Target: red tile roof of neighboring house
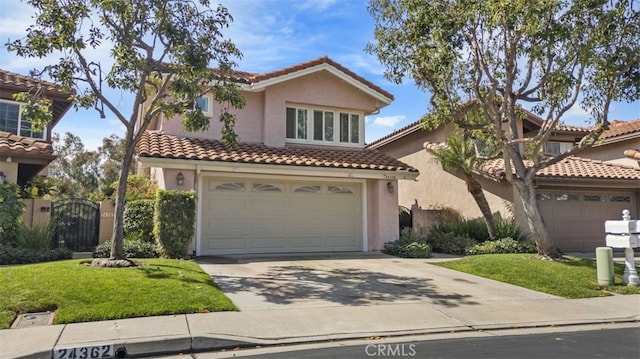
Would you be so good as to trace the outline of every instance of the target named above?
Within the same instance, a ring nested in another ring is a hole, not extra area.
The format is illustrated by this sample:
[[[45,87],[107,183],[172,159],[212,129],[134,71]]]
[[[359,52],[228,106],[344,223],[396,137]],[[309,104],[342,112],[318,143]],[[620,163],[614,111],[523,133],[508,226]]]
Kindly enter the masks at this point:
[[[557,125],[557,127],[556,131],[561,132],[566,132],[577,133],[586,134],[590,132],[592,128],[588,127],[587,127],[572,125],[561,123]]]
[[[221,141],[181,137],[167,134],[157,131],[145,131],[138,146],[138,153],[140,157],[150,157],[172,159],[180,159],[272,165],[298,166],[328,168],[418,172],[415,168],[375,150],[361,149],[340,149],[303,146],[270,147],[260,144],[240,143],[237,148],[231,149],[225,146]]]
[[[618,164],[610,163],[578,157],[568,157],[564,159],[540,170],[536,174],[536,178],[551,178],[582,179],[603,179],[640,180],[640,168],[636,168]],[[483,162],[480,167],[479,171],[497,179],[502,179],[505,175],[504,159],[500,158]]]
[[[624,153],[625,156],[640,161],[640,151],[631,149],[627,150],[625,150]]]
[[[601,137],[607,140],[613,138],[629,134],[638,133],[636,134],[640,135],[640,119],[630,121],[620,121],[616,120],[611,122],[609,128],[603,133]]]
[[[571,156],[538,171],[536,175],[537,178],[568,178],[599,179],[611,179],[640,180],[640,168],[633,167],[584,158]],[[505,176],[504,158],[497,158],[481,162],[478,171],[491,177],[497,179],[503,179]],[[445,143],[435,143],[425,142],[423,148],[433,150],[445,146]],[[526,165],[531,166],[531,162],[525,161]],[[640,152],[637,157],[640,159]]]
[[[53,83],[31,77],[22,75],[5,70],[0,69],[0,84],[21,88],[29,89],[34,88],[38,86],[42,86],[44,90],[51,93],[68,94],[69,92],[57,86]]]
[[[419,130],[423,127],[421,124],[422,120],[417,120],[374,141],[367,146],[375,149],[376,148],[389,142]],[[557,125],[556,132],[580,134],[586,135],[591,129],[586,127],[571,125],[561,123]],[[535,115],[527,111],[529,113],[528,120],[538,126],[542,125],[542,120]]]
[[[4,155],[21,155],[25,154],[34,155],[42,155],[53,156],[53,149],[51,144],[43,141],[16,135],[8,132],[0,131],[0,152]]]

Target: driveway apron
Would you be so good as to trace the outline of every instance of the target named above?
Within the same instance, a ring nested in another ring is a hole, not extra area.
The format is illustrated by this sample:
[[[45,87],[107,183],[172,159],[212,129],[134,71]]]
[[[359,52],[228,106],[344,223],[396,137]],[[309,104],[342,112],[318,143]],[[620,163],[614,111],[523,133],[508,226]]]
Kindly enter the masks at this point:
[[[556,297],[515,286],[439,267],[431,264],[438,259],[406,259],[371,253],[339,254],[332,253],[323,255],[250,257],[242,256],[199,258],[198,263],[209,274],[221,289],[242,311],[345,306],[359,306],[420,303],[441,305],[446,307],[471,306],[493,301],[551,299]]]

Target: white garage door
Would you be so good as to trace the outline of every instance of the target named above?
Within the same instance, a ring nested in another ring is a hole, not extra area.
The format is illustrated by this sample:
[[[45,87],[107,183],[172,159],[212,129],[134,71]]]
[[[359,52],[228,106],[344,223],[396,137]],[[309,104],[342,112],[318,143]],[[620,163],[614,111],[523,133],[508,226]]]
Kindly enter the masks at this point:
[[[248,253],[279,253],[337,251],[363,251],[362,216],[362,185],[358,183],[339,183],[315,181],[290,181],[275,179],[249,179],[204,177],[202,200],[201,255],[243,254]]]
[[[538,190],[538,204],[550,235],[556,242],[559,248],[565,252],[594,252],[596,247],[605,246],[604,220],[619,220],[623,209],[628,209],[634,214],[637,207],[634,192],[584,191],[560,191]]]

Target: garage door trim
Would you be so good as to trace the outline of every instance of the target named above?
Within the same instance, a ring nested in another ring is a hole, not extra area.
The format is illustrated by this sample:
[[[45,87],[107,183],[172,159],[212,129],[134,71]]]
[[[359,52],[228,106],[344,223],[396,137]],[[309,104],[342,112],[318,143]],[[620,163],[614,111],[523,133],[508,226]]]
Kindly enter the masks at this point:
[[[323,182],[353,184],[359,184],[361,193],[361,221],[362,227],[361,229],[362,241],[361,245],[362,251],[368,251],[367,220],[367,181],[363,179],[357,179],[359,180],[331,177],[303,176],[281,176],[269,174],[262,175],[258,174],[243,174],[231,173],[209,172],[201,172],[197,177],[197,209],[198,211],[196,221],[196,240],[195,247],[197,256],[204,253],[203,227],[204,223],[203,218],[203,210],[204,186],[210,178],[237,178],[243,181],[256,179],[263,180],[269,180],[285,182],[307,181],[308,182]]]

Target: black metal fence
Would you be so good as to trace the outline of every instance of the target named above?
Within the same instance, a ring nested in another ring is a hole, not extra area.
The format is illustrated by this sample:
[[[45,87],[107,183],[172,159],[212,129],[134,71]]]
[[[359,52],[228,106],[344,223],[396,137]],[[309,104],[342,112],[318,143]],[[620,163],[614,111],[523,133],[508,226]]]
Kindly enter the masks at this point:
[[[412,222],[413,224],[411,210],[405,207],[401,206],[399,208],[399,228],[401,232],[404,228],[412,228]]]
[[[67,199],[52,203],[52,216],[53,220],[56,225],[56,231],[53,240],[52,247],[65,247],[73,251],[92,251],[99,241],[99,228],[100,212],[98,204],[84,199]]]

